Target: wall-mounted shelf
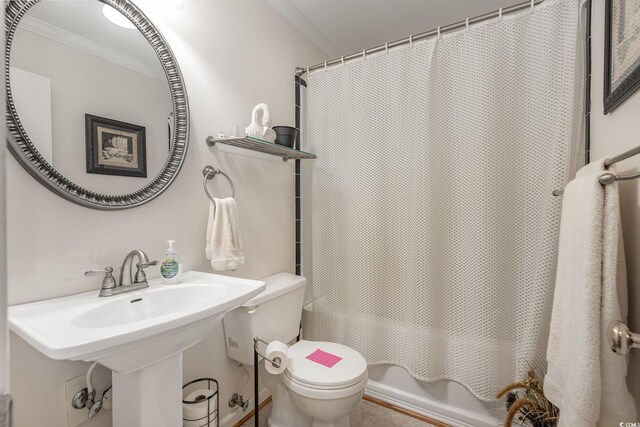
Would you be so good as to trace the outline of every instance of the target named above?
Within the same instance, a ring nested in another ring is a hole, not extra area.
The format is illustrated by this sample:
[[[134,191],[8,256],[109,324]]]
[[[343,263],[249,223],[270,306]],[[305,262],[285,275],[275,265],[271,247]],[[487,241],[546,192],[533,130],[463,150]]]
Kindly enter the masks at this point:
[[[282,158],[285,162],[291,159],[315,159],[318,157],[314,154],[308,153],[303,151],[297,150],[273,143],[249,137],[216,138],[209,135],[206,140],[207,145],[212,146],[218,143],[240,147],[251,150],[278,156]]]

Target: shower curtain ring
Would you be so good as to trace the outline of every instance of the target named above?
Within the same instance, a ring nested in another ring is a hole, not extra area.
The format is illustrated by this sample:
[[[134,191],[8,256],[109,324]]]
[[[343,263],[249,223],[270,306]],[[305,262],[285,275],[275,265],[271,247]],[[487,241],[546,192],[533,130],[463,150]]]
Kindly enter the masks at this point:
[[[388,43],[385,43],[385,53],[388,53]]]
[[[308,66],[307,65],[306,72],[308,78],[309,75],[310,67]]]
[[[466,18],[466,31],[470,30],[469,29],[469,18]]]
[[[413,46],[413,35],[414,34],[410,35],[409,40],[411,46]]]
[[[438,38],[441,38],[441,28],[439,25],[437,29],[437,34]]]
[[[535,4],[535,0],[531,0],[531,11],[533,14]]]
[[[366,56],[367,54],[366,49],[363,49],[362,56],[363,54],[363,59],[366,60]]]
[[[326,72],[327,68],[327,61],[324,61],[324,69]]]
[[[503,9],[502,6],[499,10],[499,15],[497,16],[501,19],[502,17],[502,13]]]
[[[342,56],[341,59],[342,66],[344,66],[345,65],[344,56]]]

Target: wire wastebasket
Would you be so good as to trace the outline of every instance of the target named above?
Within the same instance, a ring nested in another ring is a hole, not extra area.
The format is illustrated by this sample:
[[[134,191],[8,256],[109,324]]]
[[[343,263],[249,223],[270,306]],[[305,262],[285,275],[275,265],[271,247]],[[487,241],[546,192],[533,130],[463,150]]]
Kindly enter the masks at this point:
[[[212,378],[200,378],[189,382],[183,386],[183,427],[219,427],[219,388],[218,381]]]

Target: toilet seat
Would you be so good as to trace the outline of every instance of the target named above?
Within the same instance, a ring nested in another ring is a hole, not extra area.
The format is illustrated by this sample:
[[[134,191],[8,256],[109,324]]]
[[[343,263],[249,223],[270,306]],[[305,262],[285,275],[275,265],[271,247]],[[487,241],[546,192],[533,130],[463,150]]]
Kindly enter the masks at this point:
[[[283,376],[284,383],[289,389],[307,397],[321,399],[335,399],[345,397],[360,392],[366,384],[368,378],[366,361],[360,353],[346,346],[337,343],[308,341],[302,340],[290,347],[288,352],[289,362]],[[308,359],[306,357],[318,349],[342,358],[333,367],[328,367]]]

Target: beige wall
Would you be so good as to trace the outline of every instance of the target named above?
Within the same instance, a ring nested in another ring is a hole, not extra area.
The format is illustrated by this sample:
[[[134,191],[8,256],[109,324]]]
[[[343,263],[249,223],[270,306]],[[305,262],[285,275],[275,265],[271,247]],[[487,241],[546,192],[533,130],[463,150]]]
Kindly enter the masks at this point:
[[[604,0],[593,0],[592,23],[592,77],[591,132],[591,159],[595,160],[608,156],[616,155],[640,144],[640,90],[607,115],[603,113],[604,35]],[[640,332],[640,180],[620,182],[622,219],[628,272],[629,300],[629,327],[636,332]],[[628,383],[636,401],[636,406],[640,409],[640,351],[631,351]],[[619,173],[636,174],[640,168],[640,158],[637,156],[619,164]]]
[[[207,147],[204,139],[224,128],[228,133],[235,122],[242,128],[248,124],[253,106],[261,101],[270,104],[274,124],[294,125],[294,67],[324,60],[322,52],[262,0],[191,0],[180,2],[164,0],[135,0],[140,8],[154,21],[173,48],[185,78],[191,112],[191,139],[185,163],[174,184],[158,199],[138,208],[116,212],[102,212],[77,206],[58,197],[33,180],[10,156],[7,160],[8,245],[9,303],[14,304],[99,289],[100,277],[85,278],[82,273],[87,269],[109,266],[118,267],[129,250],[139,247],[156,259],[163,254],[166,239],[175,239],[185,269],[211,271],[203,252],[208,203],[202,189],[202,168],[210,163],[228,173],[234,181],[247,261],[245,266],[228,274],[252,278],[261,278],[280,271],[294,272],[294,231],[293,162],[284,163],[281,159],[225,146]],[[11,376],[15,405],[16,427],[61,427],[66,425],[64,382],[86,371],[88,363],[49,360],[16,336],[11,336]],[[225,401],[244,383],[241,371],[226,356],[222,328],[218,327],[209,338],[184,353],[184,380],[210,375],[220,381],[222,416],[229,412]],[[210,185],[212,194],[227,195],[229,190],[225,180],[216,178]],[[110,426],[109,416],[102,416],[86,426]],[[250,385],[245,391],[245,397],[253,395]],[[159,276],[156,269],[149,276]]]

